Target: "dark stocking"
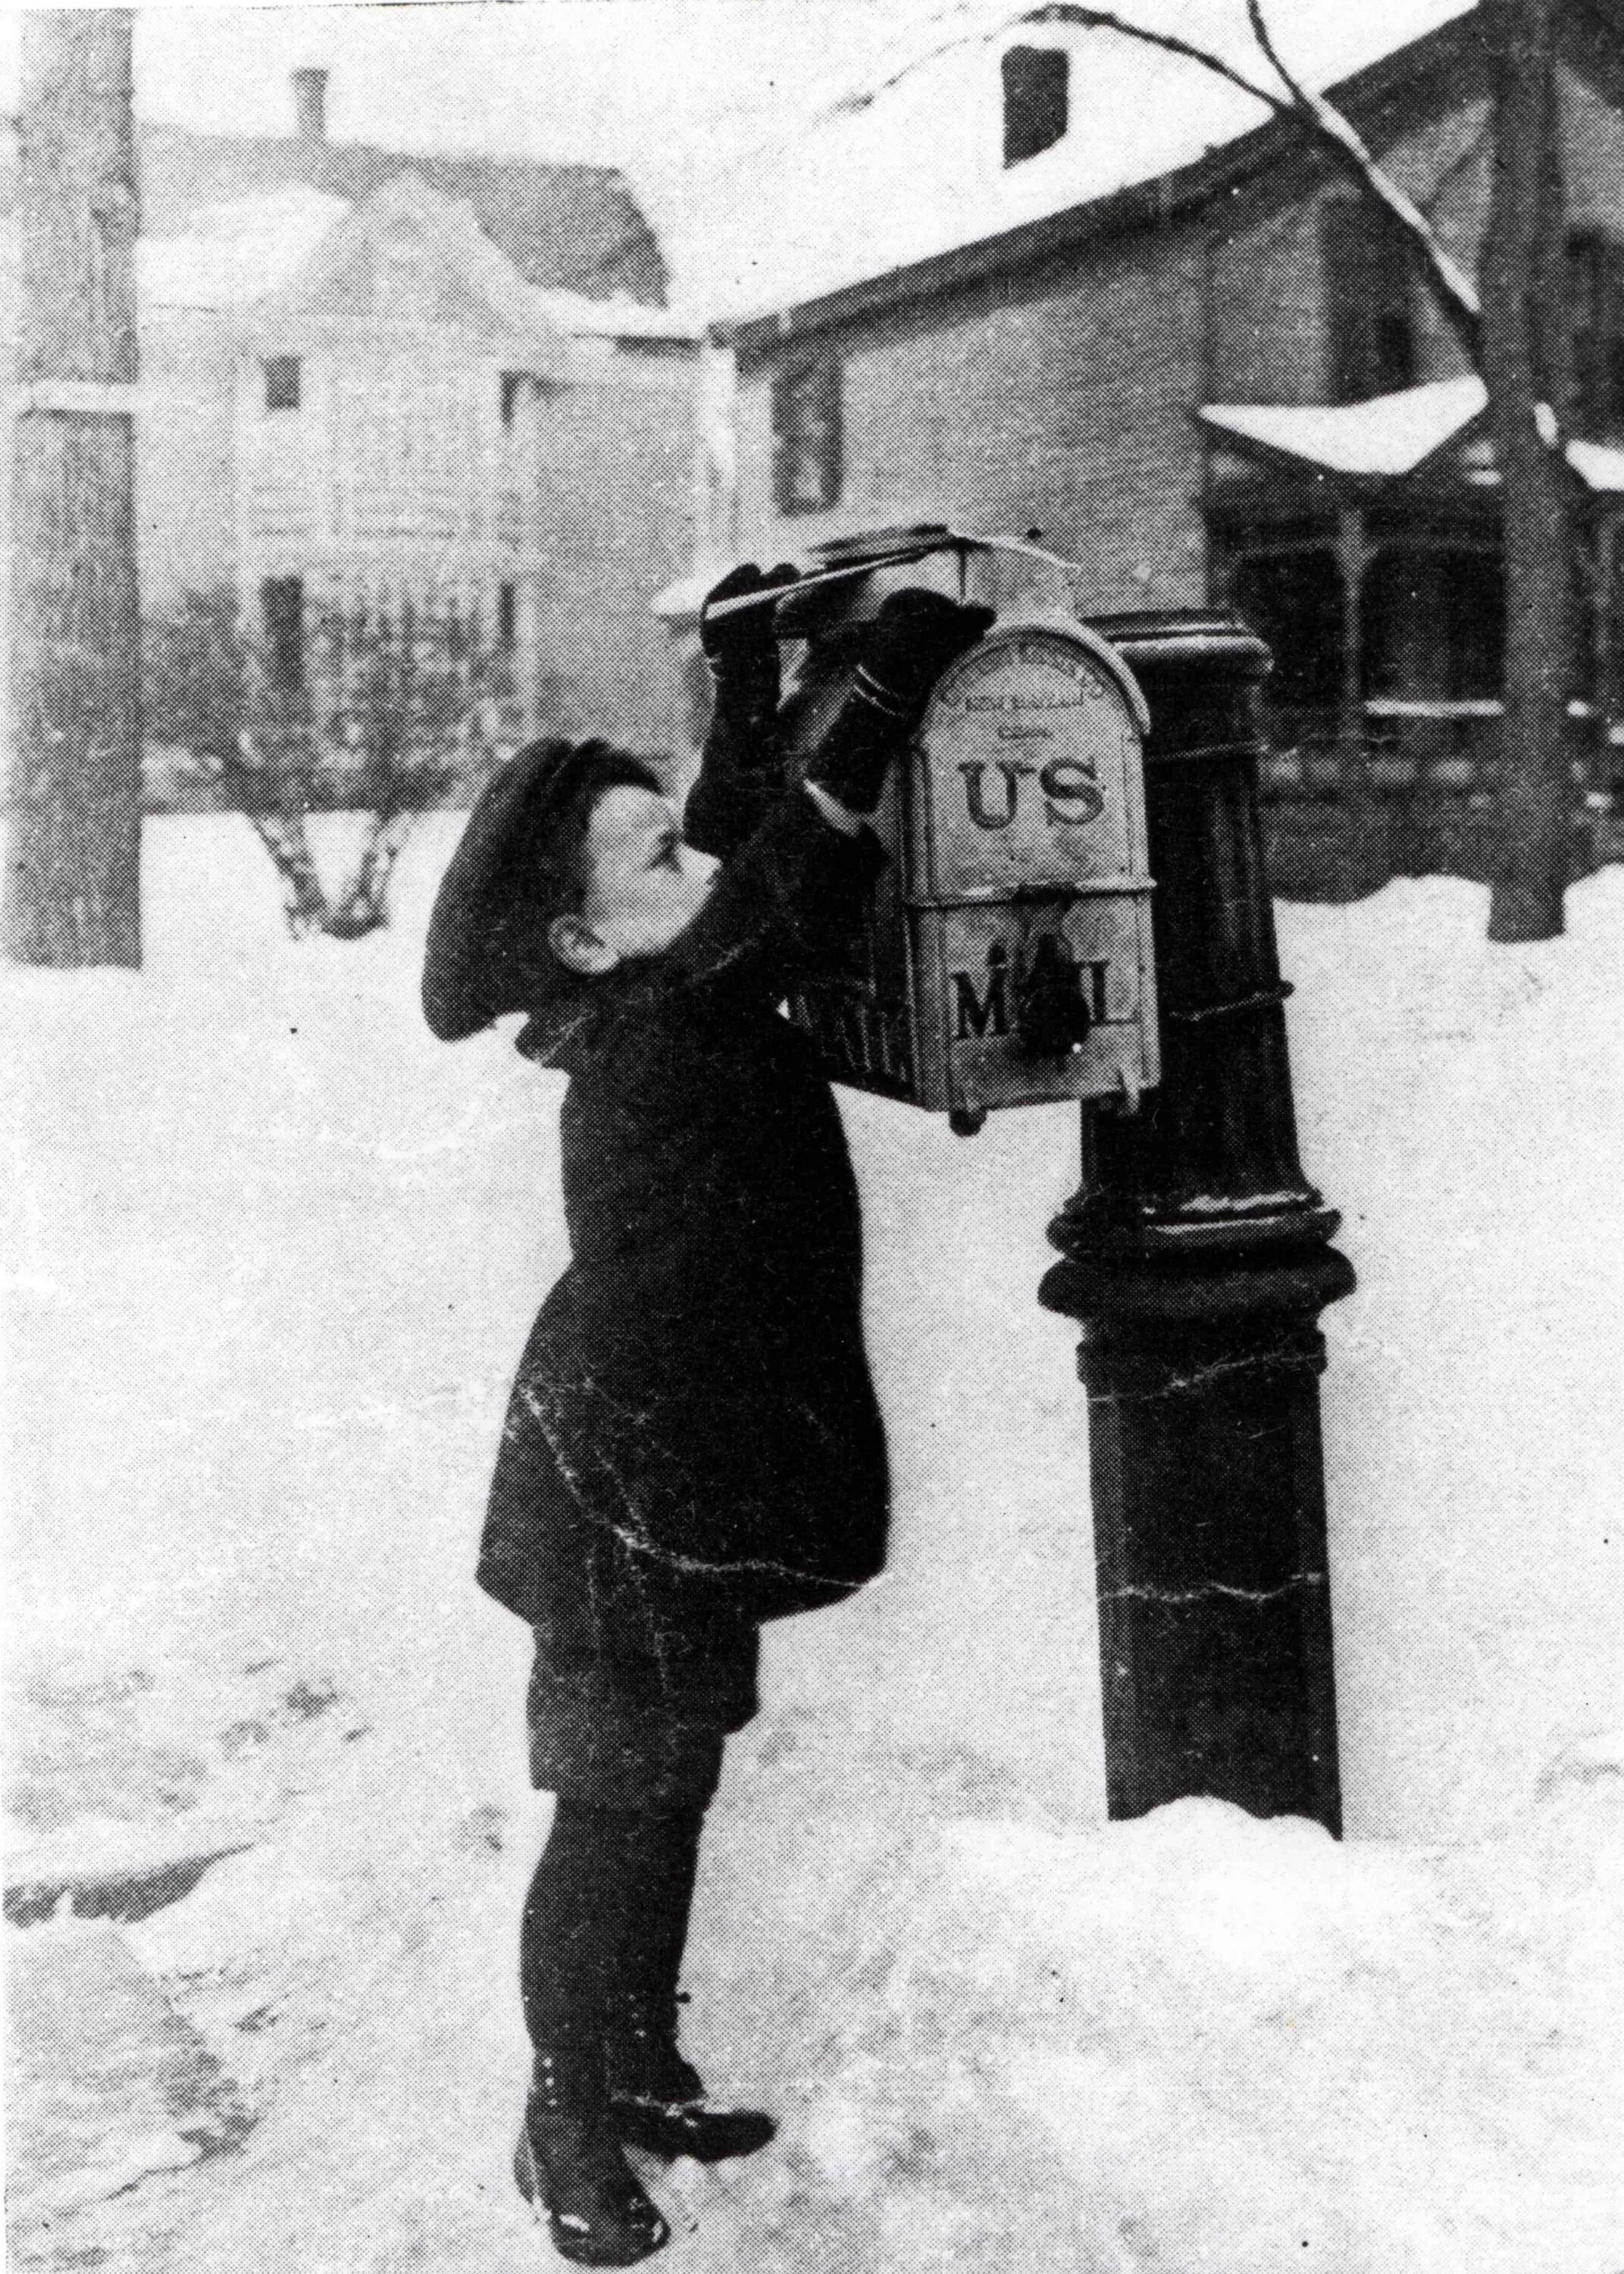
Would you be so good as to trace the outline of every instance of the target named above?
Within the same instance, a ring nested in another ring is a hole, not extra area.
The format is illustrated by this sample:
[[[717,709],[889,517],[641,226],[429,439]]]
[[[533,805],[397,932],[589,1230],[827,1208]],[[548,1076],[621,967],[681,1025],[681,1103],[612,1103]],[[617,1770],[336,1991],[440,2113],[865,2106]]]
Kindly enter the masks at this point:
[[[521,1986],[526,2024],[536,2053],[515,2174],[524,2195],[545,2204],[555,2248],[575,2263],[603,2266],[629,2265],[662,2246],[669,2231],[628,2164],[610,2112],[605,2067],[606,2044],[617,1993],[617,1969],[633,1876],[627,1862],[633,1818],[561,1798],[525,1905],[521,1934]]]
[[[621,2002],[608,2039],[608,2080],[613,2110],[623,2139],[659,2156],[712,2162],[754,2152],[771,2141],[776,2128],[771,2119],[759,2111],[712,2108],[705,2100],[702,2078],[682,2054],[678,2043],[679,1986],[695,1884],[704,1810],[694,1808],[641,1817],[628,1848],[632,1883],[641,1898],[628,1911],[620,1971]]]
[[[634,1900],[628,1909],[619,1969],[620,2025],[611,2037],[611,2083],[665,2099],[688,2098],[701,2093],[700,2079],[677,2051],[679,1987],[690,1919],[704,1812],[703,1808],[659,1812],[637,1818],[626,1850]]]
[[[634,1818],[561,1797],[556,1803],[553,1823],[527,1897],[522,1925],[520,1955],[521,1990],[528,2034],[537,2049],[601,2044],[613,2005],[627,1893],[628,1835]]]
[[[704,1810],[699,1807],[650,1813],[604,1810],[561,1798],[525,1904],[521,1937],[521,1986],[527,2028],[534,2046],[600,2041],[619,2013],[633,2006],[674,2027],[677,1992],[691,1911]]]
[[[692,1905],[704,1804],[640,1811],[603,1810],[561,1799],[525,1908],[520,1951],[525,2019],[538,2060],[564,2052],[594,2058],[620,2136],[663,2156],[688,2155],[708,2161],[752,2152],[774,2136],[771,2120],[755,2112],[705,2108],[702,2080],[680,2052],[677,2028],[680,1978]]]

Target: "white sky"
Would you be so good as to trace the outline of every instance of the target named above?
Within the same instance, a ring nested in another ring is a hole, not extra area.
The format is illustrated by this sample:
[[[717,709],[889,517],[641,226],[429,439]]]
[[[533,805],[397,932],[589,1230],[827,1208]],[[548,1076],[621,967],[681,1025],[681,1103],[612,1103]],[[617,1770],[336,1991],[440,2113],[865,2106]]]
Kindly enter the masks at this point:
[[[901,129],[908,102],[865,114],[857,136],[820,137],[823,169],[805,165],[807,121],[832,102],[882,78],[921,16],[973,33],[1004,14],[1014,0],[392,0],[392,4],[208,6],[162,0],[136,12],[137,102],[142,115],[209,131],[286,134],[293,126],[289,72],[309,64],[329,70],[328,128],[335,139],[368,139],[402,149],[464,150],[615,163],[626,169],[661,237],[680,298],[703,307],[774,299],[771,285],[863,272],[1025,215],[998,212],[1003,191],[1018,188],[1040,205],[1063,204],[1185,159],[1260,115],[1192,67],[1108,40],[1089,71],[1095,97],[1087,132],[1048,180],[1005,184],[989,199],[935,135]],[[1292,60],[1323,84],[1457,11],[1468,0],[1270,0],[1270,15]],[[1128,11],[1222,48],[1260,72],[1241,0],[1126,0]],[[0,0],[0,108],[17,100],[17,0]],[[1110,93],[1130,60],[1138,78]],[[931,185],[932,162],[956,177]]]
[[[396,0],[383,5],[191,4],[191,0],[159,0],[137,11],[138,105],[147,116],[223,132],[286,132],[291,123],[288,74],[302,64],[332,70],[329,117],[335,139],[371,139],[403,147],[506,150],[542,158],[627,159],[671,138],[692,145],[718,124],[724,132],[778,105],[810,72],[838,74],[850,41],[877,42],[899,12],[888,0]],[[0,102],[15,100],[19,11],[14,0],[0,0]]]
[[[137,102],[142,115],[207,131],[285,134],[293,124],[289,72],[305,64],[329,69],[328,120],[331,135],[407,149],[466,150],[620,164],[630,173],[678,262],[697,207],[713,208],[718,172],[785,131],[797,115],[859,82],[863,63],[895,34],[897,0],[409,0],[409,4],[214,7],[165,0],[136,14]],[[0,0],[0,109],[16,103],[19,28],[15,0]]]

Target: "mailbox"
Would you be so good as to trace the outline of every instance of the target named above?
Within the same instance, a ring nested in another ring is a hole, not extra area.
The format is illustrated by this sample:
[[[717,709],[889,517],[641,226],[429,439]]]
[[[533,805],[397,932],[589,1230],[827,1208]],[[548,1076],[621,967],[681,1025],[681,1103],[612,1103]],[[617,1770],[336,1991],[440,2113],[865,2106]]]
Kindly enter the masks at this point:
[[[1060,606],[1034,605],[1019,599],[936,684],[921,726],[893,774],[874,825],[891,855],[846,968],[800,992],[791,1014],[816,1041],[829,1073],[840,1082],[947,1112],[961,1133],[978,1129],[989,1109],[1058,1100],[1112,1099],[1131,1108],[1160,1075],[1141,760],[1147,712],[1132,673],[1107,642]],[[848,683],[856,622],[874,609],[883,583],[932,582],[911,562],[847,599],[838,618],[809,630],[807,660],[786,712],[791,757],[809,748]],[[795,602],[779,612],[782,629],[796,626]],[[966,550],[989,541],[959,539],[959,591]]]

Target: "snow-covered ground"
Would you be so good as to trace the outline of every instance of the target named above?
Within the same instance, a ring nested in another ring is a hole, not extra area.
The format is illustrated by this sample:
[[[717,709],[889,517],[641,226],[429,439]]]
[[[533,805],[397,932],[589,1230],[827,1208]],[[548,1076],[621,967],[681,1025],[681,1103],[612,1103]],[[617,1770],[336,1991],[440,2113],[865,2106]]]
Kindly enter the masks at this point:
[[[1490,951],[1474,887],[1400,883],[1356,907],[1281,909],[1304,1157],[1346,1220],[1361,1290],[1327,1316],[1327,1427],[1348,1841],[1199,1801],[1105,1827],[1083,1410],[1070,1326],[1036,1307],[1047,1220],[1076,1178],[1070,1113],[1006,1114],[971,1144],[906,1108],[847,1101],[869,1224],[871,1337],[898,1477],[894,1569],[860,1604],[771,1630],[765,1713],[735,1746],[708,1849],[691,1972],[693,2047],[719,2082],[759,2092],[786,2118],[779,2145],[744,2165],[654,2176],[679,2229],[670,2267],[810,2274],[1620,2274],[1624,2268],[1624,1964],[1620,1956],[1622,1476],[1624,871],[1576,887],[1564,941]],[[230,818],[160,822],[147,835],[149,964],[142,975],[4,976],[12,1292],[9,1908],[11,1928],[12,2246],[20,2266],[255,2274],[490,2274],[551,2259],[506,2176],[524,2065],[510,1954],[546,1804],[525,1789],[520,1728],[525,1637],[468,1578],[510,1367],[561,1249],[553,1186],[556,1087],[494,1036],[445,1050],[420,1025],[415,966],[447,827],[427,829],[407,858],[396,930],[357,946],[285,943],[262,855]]]

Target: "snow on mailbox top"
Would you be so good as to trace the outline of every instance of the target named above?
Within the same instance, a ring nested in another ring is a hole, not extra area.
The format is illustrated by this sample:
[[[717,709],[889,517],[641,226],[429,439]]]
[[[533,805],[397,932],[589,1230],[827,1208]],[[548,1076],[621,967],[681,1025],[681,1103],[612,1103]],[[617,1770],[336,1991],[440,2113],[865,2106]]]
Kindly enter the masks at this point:
[[[1036,893],[1122,889],[1146,871],[1139,746],[1148,720],[1142,697],[1125,665],[1102,640],[1070,620],[1034,617],[1000,622],[944,675],[936,689],[921,732],[911,783],[909,898],[914,905],[1003,900]]]

